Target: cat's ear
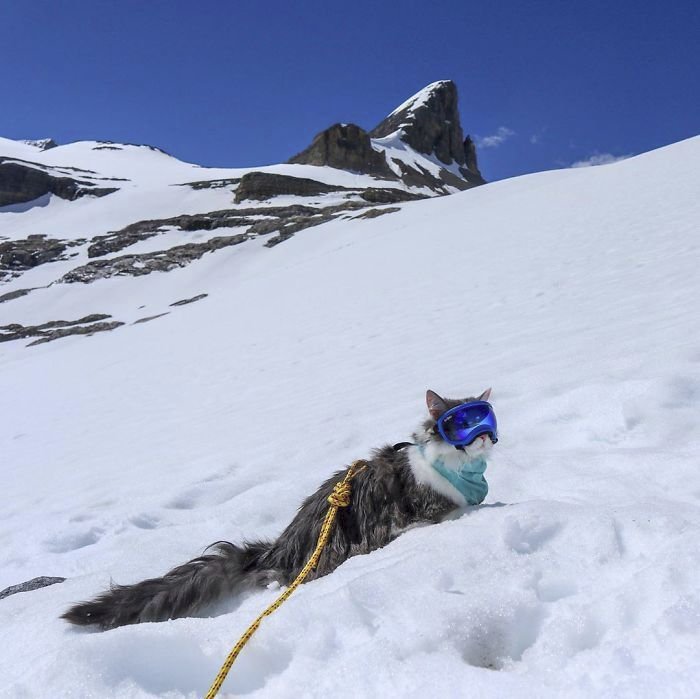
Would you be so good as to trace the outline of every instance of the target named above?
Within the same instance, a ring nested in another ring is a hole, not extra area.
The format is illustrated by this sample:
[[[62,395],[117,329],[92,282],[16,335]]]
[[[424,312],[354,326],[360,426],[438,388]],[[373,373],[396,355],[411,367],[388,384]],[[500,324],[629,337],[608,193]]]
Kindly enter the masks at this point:
[[[440,415],[447,410],[447,405],[443,398],[441,398],[438,394],[431,390],[426,391],[426,403],[430,414],[433,419],[437,420]]]
[[[492,389],[490,388],[489,388],[483,392],[479,397],[478,400],[484,401],[488,401],[491,394]]]

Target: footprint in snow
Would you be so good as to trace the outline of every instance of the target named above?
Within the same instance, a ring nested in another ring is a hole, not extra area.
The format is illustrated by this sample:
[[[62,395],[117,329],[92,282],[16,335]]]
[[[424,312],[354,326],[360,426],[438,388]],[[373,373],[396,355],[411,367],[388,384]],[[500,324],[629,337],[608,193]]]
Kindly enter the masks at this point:
[[[505,530],[503,536],[504,543],[518,554],[530,554],[535,552],[556,536],[563,526],[560,522],[542,522],[538,516],[524,520],[520,520],[514,517],[508,517],[505,522]]]
[[[158,527],[160,520],[157,516],[145,513],[141,513],[141,514],[130,517],[129,522],[136,527],[142,529],[154,529]]]
[[[151,629],[147,627],[160,625],[138,625],[130,628],[128,633],[104,634],[98,649],[89,649],[91,666],[96,667],[106,685],[114,690],[126,683],[136,686],[140,694],[157,695],[200,696],[216,675],[221,663],[229,649],[225,640],[214,653],[205,653],[199,643],[185,631],[187,620],[178,620],[168,629]],[[282,673],[291,663],[293,650],[289,645],[269,636],[261,642],[248,645],[223,687],[223,694],[245,695],[261,690],[274,677]]]
[[[204,481],[187,489],[169,500],[164,506],[169,509],[182,510],[189,510],[204,506],[209,507],[223,504],[262,484],[257,479],[245,478],[239,478],[232,482],[224,482],[224,477],[218,477],[214,479],[210,477]]]
[[[80,514],[73,516],[69,519],[69,522],[74,523],[79,523],[87,521],[94,519],[96,515],[88,513],[80,513]]]
[[[700,381],[694,378],[683,376],[675,376],[669,383],[667,391],[667,400],[663,403],[664,407],[672,409],[692,407],[700,403]]]
[[[58,535],[46,541],[45,546],[47,550],[53,553],[65,553],[92,545],[98,542],[104,533],[104,529],[96,526],[86,530]]]
[[[465,627],[465,633],[457,641],[457,647],[465,663],[477,667],[494,670],[509,670],[522,659],[525,652],[538,641],[546,614],[542,605],[515,604],[504,612],[503,608],[495,609],[485,609],[479,614],[479,618],[471,620]]]

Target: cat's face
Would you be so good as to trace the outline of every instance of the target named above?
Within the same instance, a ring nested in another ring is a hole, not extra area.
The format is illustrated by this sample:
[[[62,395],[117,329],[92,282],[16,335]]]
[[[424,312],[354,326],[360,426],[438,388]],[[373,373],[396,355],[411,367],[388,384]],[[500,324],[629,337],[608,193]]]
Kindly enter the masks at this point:
[[[463,403],[480,400],[488,401],[491,393],[490,388],[477,397],[469,397],[458,399],[443,398],[433,391],[428,390],[426,394],[426,401],[430,417],[413,436],[415,441],[432,447],[453,456],[456,451],[454,446],[444,441],[437,428],[437,420],[446,411]],[[472,459],[482,456],[486,457],[493,446],[491,439],[488,435],[481,435],[473,442],[463,448],[463,452],[467,458]]]

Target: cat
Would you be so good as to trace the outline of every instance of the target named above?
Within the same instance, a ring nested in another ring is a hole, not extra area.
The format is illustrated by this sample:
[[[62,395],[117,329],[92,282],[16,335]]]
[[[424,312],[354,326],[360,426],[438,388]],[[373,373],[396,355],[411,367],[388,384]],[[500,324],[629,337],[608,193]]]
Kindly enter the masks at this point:
[[[479,504],[485,497],[488,487],[484,478],[485,459],[493,443],[487,435],[480,436],[471,444],[457,449],[442,439],[436,421],[445,411],[462,403],[475,400],[487,401],[490,396],[489,388],[477,398],[445,399],[429,389],[425,395],[429,417],[413,435],[413,442],[378,448],[367,462],[368,466],[353,479],[350,506],[339,509],[336,524],[315,570],[308,576],[307,581],[330,573],[351,556],[368,553],[386,545],[411,526],[439,522],[458,508]],[[305,565],[317,542],[320,526],[328,507],[327,499],[336,483],[344,477],[345,471],[339,471],[303,502],[295,517],[276,540],[247,542],[237,545],[227,542],[217,542],[210,547],[215,552],[205,554],[171,570],[163,576],[124,586],[116,585],[91,601],[76,604],[61,616],[70,623],[85,626],[94,625],[104,630],[135,623],[165,620],[199,614],[227,596],[274,583],[288,585]],[[477,464],[472,479],[476,488],[464,495],[450,480],[454,473],[469,471],[469,464]]]

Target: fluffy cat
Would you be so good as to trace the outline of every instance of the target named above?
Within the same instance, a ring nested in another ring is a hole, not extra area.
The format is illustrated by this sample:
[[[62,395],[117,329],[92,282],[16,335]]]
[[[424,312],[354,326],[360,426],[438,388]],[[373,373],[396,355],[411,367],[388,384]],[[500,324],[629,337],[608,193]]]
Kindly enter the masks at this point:
[[[482,473],[492,441],[484,434],[469,445],[458,449],[444,441],[437,430],[436,421],[443,412],[464,402],[489,399],[490,388],[477,398],[444,399],[430,389],[425,397],[430,416],[413,435],[413,442],[375,449],[366,469],[353,478],[351,506],[339,510],[334,530],[316,568],[306,580],[311,580],[331,572],[351,556],[368,553],[389,543],[408,527],[420,523],[437,523],[457,508],[481,503],[488,489]],[[163,576],[124,586],[115,585],[92,601],[76,604],[61,616],[76,625],[93,625],[106,629],[134,623],[164,620],[197,614],[227,596],[275,582],[287,586],[305,565],[317,542],[320,526],[328,507],[327,499],[336,483],[344,476],[345,470],[336,473],[304,501],[293,520],[275,541],[246,542],[238,545],[227,542],[212,544],[214,552],[203,555],[173,569]],[[476,488],[466,496],[450,482],[451,473],[469,473],[469,464],[477,464],[472,477]]]

